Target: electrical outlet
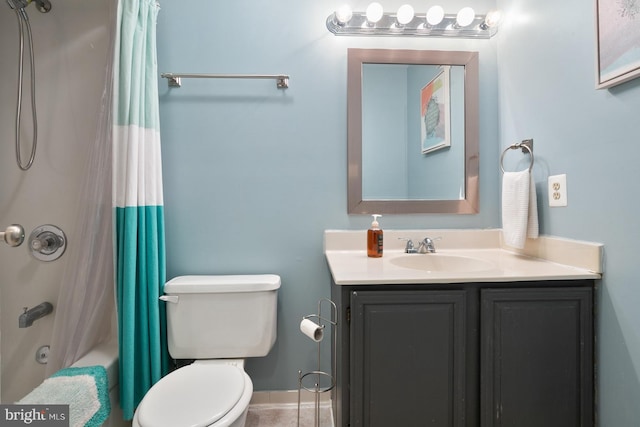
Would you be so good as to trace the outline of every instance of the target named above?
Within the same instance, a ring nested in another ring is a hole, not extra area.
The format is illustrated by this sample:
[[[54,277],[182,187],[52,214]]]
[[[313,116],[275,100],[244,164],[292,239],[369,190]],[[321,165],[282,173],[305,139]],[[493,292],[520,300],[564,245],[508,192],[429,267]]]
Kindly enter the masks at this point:
[[[548,179],[548,185],[549,207],[562,207],[567,206],[567,185],[566,174],[551,176]]]

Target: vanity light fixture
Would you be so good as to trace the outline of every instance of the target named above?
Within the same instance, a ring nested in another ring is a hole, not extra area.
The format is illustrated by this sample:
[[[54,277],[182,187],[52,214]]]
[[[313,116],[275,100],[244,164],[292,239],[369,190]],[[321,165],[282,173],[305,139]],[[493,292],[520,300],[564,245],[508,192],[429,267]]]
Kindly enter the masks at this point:
[[[470,7],[464,7],[457,13],[456,18],[456,22],[455,26],[459,28],[466,27],[470,25],[475,19],[475,11]]]
[[[382,18],[384,13],[383,8],[381,4],[377,2],[373,2],[367,7],[366,12],[366,17],[368,25],[374,25]]]
[[[438,25],[443,21],[445,14],[444,10],[440,5],[436,5],[429,8],[426,15],[426,21],[430,28]]]
[[[400,6],[397,12],[396,18],[397,20],[397,26],[402,28],[413,20],[415,14],[414,10],[412,6],[408,4],[403,4],[405,5]]]
[[[471,7],[462,8],[458,13],[446,13],[441,6],[432,6],[425,12],[416,12],[412,6],[408,4],[402,5],[395,13],[389,12],[384,12],[383,7],[379,2],[373,2],[367,7],[365,12],[354,11],[347,5],[342,6],[327,18],[326,23],[328,30],[336,35],[367,36],[420,36],[488,39],[496,34],[501,16],[500,11],[491,11],[485,15],[477,15]]]
[[[353,13],[351,8],[349,5],[345,4],[338,8],[334,14],[337,24],[343,26],[349,22],[352,18]]]
[[[488,12],[483,23],[479,26],[483,29],[487,29],[495,27],[497,27],[500,23],[502,19],[502,12],[499,10],[493,10],[489,12]]]

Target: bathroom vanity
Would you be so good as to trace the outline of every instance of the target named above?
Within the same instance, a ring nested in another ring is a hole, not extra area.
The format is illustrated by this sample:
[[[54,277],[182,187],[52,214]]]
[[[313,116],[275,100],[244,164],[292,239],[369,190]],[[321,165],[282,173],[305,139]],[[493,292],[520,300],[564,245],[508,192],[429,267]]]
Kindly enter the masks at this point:
[[[501,248],[499,231],[385,231],[386,250],[382,259],[367,258],[358,232],[325,232],[325,253],[332,275],[332,298],[338,309],[335,356],[331,366],[337,382],[332,396],[336,426],[523,426],[592,426],[594,397],[593,324],[594,287],[601,274],[602,245],[545,237],[520,253]],[[420,238],[442,236],[435,254],[404,254],[398,237]]]

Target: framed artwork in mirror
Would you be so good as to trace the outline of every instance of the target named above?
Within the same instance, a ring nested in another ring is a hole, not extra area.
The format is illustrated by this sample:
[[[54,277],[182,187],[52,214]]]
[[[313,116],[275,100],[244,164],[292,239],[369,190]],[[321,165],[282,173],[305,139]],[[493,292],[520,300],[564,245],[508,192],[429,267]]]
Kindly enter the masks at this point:
[[[596,30],[596,66],[597,70],[596,83],[596,89],[608,88],[625,82],[640,76],[640,0],[595,0]]]
[[[450,125],[450,99],[449,70],[450,66],[442,66],[436,76],[421,89],[420,97],[421,103],[421,149],[423,154],[427,154],[434,151],[450,146],[451,142]]]

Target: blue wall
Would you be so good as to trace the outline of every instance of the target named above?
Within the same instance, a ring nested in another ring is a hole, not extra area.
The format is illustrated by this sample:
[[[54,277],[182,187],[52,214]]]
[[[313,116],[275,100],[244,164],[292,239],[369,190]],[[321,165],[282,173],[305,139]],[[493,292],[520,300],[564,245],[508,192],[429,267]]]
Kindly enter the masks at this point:
[[[315,368],[315,346],[298,331],[302,315],[315,312],[318,298],[330,295],[330,276],[323,254],[322,238],[324,229],[366,229],[370,223],[370,216],[347,216],[346,175],[346,56],[348,47],[459,50],[480,51],[480,114],[481,198],[479,215],[426,215],[386,216],[381,219],[383,228],[486,228],[499,226],[498,135],[496,40],[442,40],[336,37],[326,30],[325,19],[339,3],[313,0],[239,1],[215,2],[208,0],[193,0],[188,3],[163,1],[158,24],[159,72],[256,73],[288,73],[291,77],[289,90],[277,90],[273,81],[254,80],[184,80],[182,89],[167,89],[165,80],[159,80],[167,236],[168,278],[184,274],[275,273],[283,277],[279,301],[278,340],[269,357],[247,361],[256,391],[297,389],[297,371]],[[478,9],[489,9],[476,2]]]
[[[408,167],[407,124],[408,109],[407,96],[407,68],[388,64],[367,64],[362,70],[362,87],[367,89],[362,91],[362,164],[362,199],[396,199],[409,197],[410,175]]]
[[[464,66],[450,67],[450,146],[427,154],[422,154],[421,119],[419,112],[421,105],[421,89],[441,71],[441,67],[436,65],[413,65],[365,64],[362,75],[362,112],[363,122],[362,137],[363,143],[362,150],[363,168],[362,173],[363,199],[458,199],[464,192],[464,77]]]
[[[640,165],[638,159],[640,136],[640,78],[608,90],[595,90],[594,1],[570,0],[561,3],[554,0],[507,0],[497,2],[507,13],[507,20],[497,36],[498,46],[501,146],[527,138],[534,137],[535,169],[542,231],[547,234],[605,243],[606,258],[605,273],[598,293],[597,331],[598,387],[600,425],[604,427],[630,427],[638,425],[640,418],[640,282],[638,277],[640,224]],[[568,208],[548,208],[547,176],[567,173]],[[515,161],[518,155],[514,154],[508,157]]]
[[[479,215],[440,215],[386,216],[380,221],[384,228],[440,227],[455,228],[500,227],[498,158],[504,146],[525,138],[535,138],[536,176],[542,233],[605,243],[606,272],[598,293],[598,386],[600,426],[609,427],[636,426],[640,415],[640,287],[638,276],[640,222],[638,145],[640,132],[640,78],[609,90],[594,90],[594,14],[592,1],[499,0],[497,4],[507,12],[507,20],[493,40],[434,40],[371,38],[337,38],[326,31],[324,21],[339,2],[300,0],[214,2],[194,0],[186,7],[179,2],[164,2],[159,19],[159,69],[164,72],[290,73],[290,89],[278,91],[270,81],[187,80],[181,89],[168,91],[160,81],[169,275],[273,272],[282,275],[283,284],[279,300],[279,334],[276,346],[268,357],[249,361],[248,368],[258,390],[296,389],[297,370],[314,368],[315,347],[297,331],[300,316],[315,311],[317,298],[329,295],[330,276],[322,254],[322,231],[328,228],[367,229],[369,217],[346,215],[346,51],[347,47],[472,50],[480,51],[480,119],[481,195]],[[568,176],[568,208],[547,207],[546,177],[562,173]],[[507,167],[518,167],[519,153],[509,153]],[[477,10],[489,9],[492,2],[474,3]]]
[[[347,47],[458,50],[480,50],[481,110],[481,213],[477,215],[440,215],[386,216],[381,219],[383,228],[482,228],[499,226],[497,158],[498,150],[496,53],[494,41],[393,39],[337,37],[327,31],[324,21],[336,6],[330,2],[303,0],[213,2],[209,0],[193,0],[187,8],[182,2],[163,2],[158,24],[158,58],[159,72],[212,73],[285,73],[291,76],[289,89],[279,91],[271,80],[184,80],[182,88],[168,90],[164,79],[160,79],[160,105],[167,228],[168,278],[184,274],[278,273],[283,277],[279,300],[278,339],[269,357],[249,360],[247,366],[256,390],[292,390],[297,388],[297,372],[315,368],[316,346],[299,332],[300,317],[316,311],[317,300],[330,294],[330,276],[321,247],[324,229],[368,229],[370,216],[347,216],[346,174],[346,85]]]

